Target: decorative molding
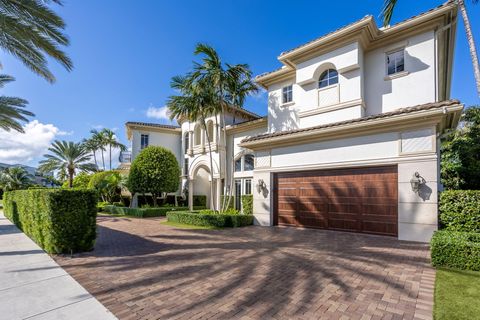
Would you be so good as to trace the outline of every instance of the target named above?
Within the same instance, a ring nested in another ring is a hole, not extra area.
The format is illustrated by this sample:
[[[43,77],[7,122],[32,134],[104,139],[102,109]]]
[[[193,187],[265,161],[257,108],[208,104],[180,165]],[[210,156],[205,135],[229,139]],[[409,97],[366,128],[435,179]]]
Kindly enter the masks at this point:
[[[362,99],[355,99],[357,100],[353,100],[333,105],[326,107],[319,107],[305,111],[299,112],[299,117],[301,118],[319,114],[334,111],[352,107],[355,106],[360,106],[365,109],[365,104]]]
[[[403,77],[409,75],[409,72],[407,71],[401,71],[403,72],[398,72],[390,75],[386,75],[384,78],[385,81],[387,81]]]

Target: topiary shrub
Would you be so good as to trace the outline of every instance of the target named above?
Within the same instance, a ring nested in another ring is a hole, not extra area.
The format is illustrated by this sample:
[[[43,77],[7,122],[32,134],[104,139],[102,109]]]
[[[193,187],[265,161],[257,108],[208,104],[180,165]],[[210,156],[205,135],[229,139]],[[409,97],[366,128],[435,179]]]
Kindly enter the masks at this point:
[[[98,196],[95,190],[77,189],[35,189],[31,190],[18,190],[5,193],[4,198],[4,215],[15,224],[27,235],[46,251],[50,253],[68,253],[86,251],[93,249],[96,237],[96,220]]]
[[[253,214],[253,195],[242,195],[241,199],[242,203],[242,212],[249,215]]]
[[[441,227],[447,230],[455,231],[474,232],[480,232],[480,190],[448,190],[450,191],[445,191],[440,194],[439,217]]]
[[[142,194],[149,193],[153,195],[153,205],[157,206],[157,199],[163,192],[168,193],[177,191],[180,183],[180,168],[174,154],[166,148],[154,146],[149,146],[141,151],[131,164],[127,185],[128,188],[132,194],[140,193]]]
[[[171,222],[200,226],[215,227],[221,228],[226,227],[240,227],[254,224],[253,223],[253,215],[231,214],[221,214],[217,213],[211,214],[206,213],[192,212],[171,211],[167,213],[167,220]]]
[[[430,244],[432,265],[436,267],[444,267],[468,270],[480,271],[480,233],[460,232],[441,230],[434,233]]]

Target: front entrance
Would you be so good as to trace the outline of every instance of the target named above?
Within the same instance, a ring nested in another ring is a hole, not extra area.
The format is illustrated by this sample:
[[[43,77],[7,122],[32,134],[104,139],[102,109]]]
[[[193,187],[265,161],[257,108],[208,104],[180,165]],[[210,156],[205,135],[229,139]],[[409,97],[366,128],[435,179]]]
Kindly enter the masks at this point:
[[[398,175],[396,166],[386,166],[384,167],[376,167],[324,170],[301,172],[277,173],[274,178],[274,223],[280,225],[298,226],[397,236],[398,232]]]

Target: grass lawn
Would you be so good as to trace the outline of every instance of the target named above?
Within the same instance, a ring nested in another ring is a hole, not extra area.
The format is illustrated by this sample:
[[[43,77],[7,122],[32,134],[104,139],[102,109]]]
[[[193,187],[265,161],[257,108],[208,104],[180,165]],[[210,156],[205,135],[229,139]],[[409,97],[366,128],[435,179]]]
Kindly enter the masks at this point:
[[[435,294],[434,317],[437,320],[445,320],[466,319],[471,320],[476,319],[480,319],[480,272],[448,269],[441,268],[437,270],[435,288]]]
[[[198,226],[185,224],[167,221],[162,221],[164,222],[160,222],[160,224],[175,227],[181,229],[206,229],[210,230],[217,229],[222,229],[220,228],[208,226]]]

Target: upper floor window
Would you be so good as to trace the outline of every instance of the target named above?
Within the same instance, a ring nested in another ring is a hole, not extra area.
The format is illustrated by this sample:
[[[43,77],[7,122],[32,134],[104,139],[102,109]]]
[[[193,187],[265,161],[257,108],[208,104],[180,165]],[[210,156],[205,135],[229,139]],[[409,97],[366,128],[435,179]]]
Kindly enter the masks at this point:
[[[293,92],[292,85],[288,85],[290,86],[283,87],[282,90],[282,102],[283,104],[288,103],[293,101]]]
[[[235,160],[235,172],[239,172],[242,171],[241,164],[242,158],[237,158],[239,159]]]
[[[197,145],[201,145],[202,132],[201,128],[199,124],[197,124],[194,129],[194,144]]]
[[[214,125],[213,121],[209,120],[207,123],[207,130],[208,140],[209,142],[213,142],[214,140]]]
[[[319,88],[323,88],[338,83],[338,72],[334,69],[328,69],[322,73],[319,79]]]
[[[190,159],[186,158],[184,160],[184,166],[183,171],[185,176],[189,175],[188,174],[189,168],[189,160]]]
[[[148,147],[149,143],[149,135],[147,134],[141,134],[141,149],[143,149],[147,147]]]
[[[394,51],[396,52],[387,53],[386,59],[387,67],[387,75],[390,75],[404,71],[404,49],[400,49],[402,50]]]
[[[247,154],[235,160],[235,172],[247,171],[251,171],[254,170],[254,155],[252,154]]]
[[[189,143],[189,133],[187,132],[184,136],[184,153],[188,153],[188,149],[190,148]]]

